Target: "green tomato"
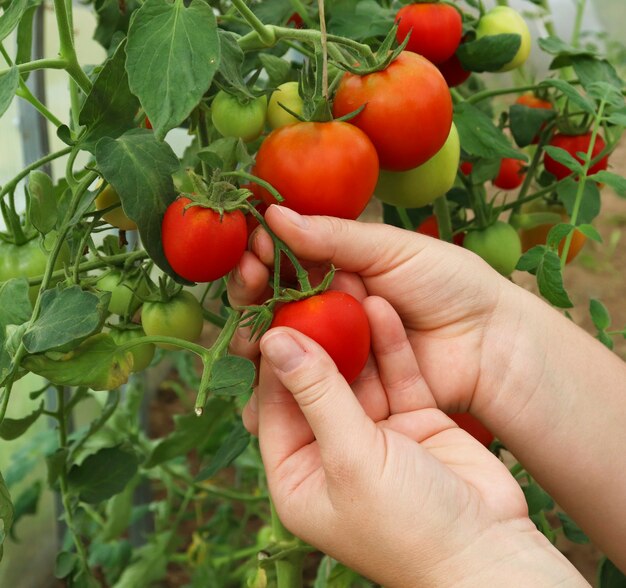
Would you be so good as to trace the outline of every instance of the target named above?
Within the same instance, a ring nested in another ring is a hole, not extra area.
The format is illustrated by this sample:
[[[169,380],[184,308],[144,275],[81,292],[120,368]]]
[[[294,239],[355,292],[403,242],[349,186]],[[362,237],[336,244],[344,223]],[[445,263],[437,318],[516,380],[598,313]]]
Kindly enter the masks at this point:
[[[443,146],[434,156],[418,167],[405,171],[399,172],[380,170],[378,181],[375,191],[376,196],[382,201],[392,205],[407,208],[415,208],[425,206],[447,193],[454,184],[460,159],[460,142],[457,130],[453,122],[446,142]]]
[[[42,247],[39,238],[34,238],[21,245],[0,241],[0,282],[16,278],[33,278],[44,274],[49,255]],[[70,258],[70,251],[68,245],[64,243],[57,257],[54,268],[56,270],[62,268],[64,263],[68,262]],[[29,287],[29,300],[34,304],[38,294],[40,285]],[[58,281],[51,281],[51,286]]]
[[[245,103],[240,101],[237,97],[220,90],[214,99],[211,107],[212,119],[213,124],[220,134],[225,137],[238,137],[247,142],[251,142],[260,136],[264,129],[267,106],[267,98],[263,96],[251,100]]]
[[[491,266],[504,276],[509,276],[513,271],[522,253],[520,238],[516,230],[510,225],[502,221],[497,221],[492,225],[480,231],[468,232],[464,242],[464,247],[480,256]]]
[[[164,336],[175,337],[192,342],[197,340],[200,336],[204,322],[202,308],[199,302],[190,292],[182,290],[175,296],[167,301],[148,302],[143,305],[142,312],[142,323],[145,333],[149,336]],[[177,349],[177,347],[169,344],[157,344],[157,346],[167,349]]]
[[[282,104],[298,115],[303,114],[303,101],[299,94],[298,86],[298,82],[292,81],[280,85],[272,94],[268,103],[267,118],[269,124],[272,129],[275,129],[298,122],[300,121],[279,105]]]
[[[156,348],[154,344],[150,343],[146,343],[130,348],[133,358],[133,363],[132,372],[140,372],[147,368],[150,364],[154,356]],[[126,343],[145,336],[145,332],[141,327],[128,329],[111,329],[110,334],[114,341],[119,345]]]
[[[121,205],[102,215],[103,220],[107,222],[114,227],[127,231],[136,230],[137,226],[125,213]],[[100,193],[96,198],[95,202],[96,210],[103,210],[115,204],[119,204],[120,200],[119,196],[109,184]]]
[[[146,297],[149,293],[147,284],[142,276],[134,279],[125,277],[119,270],[111,270],[100,277],[96,284],[96,288],[102,291],[111,292],[111,296],[108,307],[109,312],[120,316],[133,315],[142,304],[142,299]]]
[[[480,20],[476,29],[477,39],[502,34],[518,34],[521,38],[521,44],[516,54],[512,60],[501,68],[500,71],[509,71],[522,65],[527,59],[530,53],[531,45],[531,36],[527,25],[523,17],[515,10],[506,6],[497,6],[486,13]]]

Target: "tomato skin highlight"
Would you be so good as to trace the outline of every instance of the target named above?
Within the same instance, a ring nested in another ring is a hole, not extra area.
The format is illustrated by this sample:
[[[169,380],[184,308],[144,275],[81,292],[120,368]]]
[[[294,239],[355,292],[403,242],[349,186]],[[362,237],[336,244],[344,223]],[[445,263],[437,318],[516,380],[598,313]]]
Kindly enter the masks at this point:
[[[462,35],[462,19],[460,14],[456,9],[449,5],[441,3],[419,3],[406,5],[398,11],[395,19],[398,26],[396,37],[399,45],[403,42],[410,32],[411,36],[405,50],[419,54],[435,64],[443,63],[454,54],[460,43]]]
[[[448,415],[459,427],[467,432],[484,446],[488,448],[495,439],[494,435],[475,417],[469,413],[456,413]]]
[[[440,239],[440,237],[436,215],[431,215],[422,221],[420,225],[415,229],[418,233]],[[463,246],[465,238],[465,233],[458,233],[453,236],[452,242],[456,245]]]
[[[505,276],[509,276],[513,271],[522,253],[520,239],[515,229],[510,225],[502,221],[498,221],[484,229],[468,233],[464,242],[464,247],[480,256],[497,271]]]
[[[452,102],[450,92],[445,80],[437,68],[424,57],[404,50],[385,70],[361,76],[346,72],[343,76],[335,96],[333,111],[335,118],[346,115],[365,105],[364,110],[348,122],[364,131],[374,145],[378,154],[381,169],[402,171],[414,168],[424,163],[438,152],[444,144],[449,134],[452,122]]]
[[[504,190],[511,190],[520,186],[523,182],[525,177],[524,164],[522,160],[510,158],[502,158],[498,174],[495,179],[494,177],[493,183],[495,186]]]
[[[169,263],[176,273],[187,280],[195,282],[208,282],[223,277],[235,267],[245,250],[247,243],[247,227],[245,217],[241,210],[224,212],[221,218],[219,213],[209,208],[194,206],[185,210],[185,206],[192,202],[188,197],[180,197],[168,206],[163,219],[161,233],[164,252]]]
[[[263,142],[257,155],[255,168],[252,173],[271,184],[285,198],[281,204],[306,215],[327,215],[354,220],[363,212],[373,193],[378,177],[378,158],[374,147],[366,135],[356,127],[345,122],[334,121],[325,123],[302,122],[282,127],[273,131]],[[265,188],[259,186],[259,194],[268,205],[277,202]]]
[[[552,146],[562,148],[575,158],[581,164],[584,162],[577,156],[577,152],[587,153],[591,140],[591,133],[579,135],[568,135],[560,133],[555,133],[549,143]],[[571,170],[555,160],[546,152],[544,155],[544,165],[546,170],[560,180],[571,174]],[[601,136],[597,134],[591,156],[592,161],[605,148],[606,144]],[[606,170],[608,165],[608,154],[596,163],[589,170],[589,176],[602,170]]]
[[[279,327],[291,327],[311,338],[323,347],[336,364],[339,371],[349,384],[355,380],[366,364],[369,354],[371,341],[369,322],[360,302],[345,292],[330,290],[303,300],[288,303],[277,310],[270,328]]]

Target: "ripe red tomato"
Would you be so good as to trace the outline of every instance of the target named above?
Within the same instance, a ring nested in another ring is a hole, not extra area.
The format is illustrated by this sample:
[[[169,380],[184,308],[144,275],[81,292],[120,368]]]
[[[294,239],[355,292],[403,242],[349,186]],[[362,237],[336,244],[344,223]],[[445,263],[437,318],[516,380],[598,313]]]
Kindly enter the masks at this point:
[[[454,54],[460,43],[462,35],[462,19],[460,13],[453,7],[447,4],[439,3],[419,3],[407,5],[400,9],[395,17],[398,27],[396,35],[398,43],[402,43],[410,32],[411,36],[405,50],[419,54],[436,64],[444,62]]]
[[[215,280],[227,274],[236,265],[243,254],[247,243],[247,231],[245,215],[239,210],[224,212],[222,216],[214,210],[200,206],[194,206],[185,210],[185,206],[193,201],[186,197],[180,197],[167,207],[163,220],[161,234],[165,256],[176,273],[185,279],[196,282],[206,282]]]
[[[459,59],[455,53],[450,58],[443,62],[436,64],[440,72],[441,72],[449,87],[454,87],[460,85],[466,81],[471,74],[471,72],[463,68]]]
[[[525,175],[524,164],[521,160],[510,158],[502,158],[498,174],[492,182],[495,186],[504,190],[511,190],[520,186],[523,182]]]
[[[467,176],[471,174],[473,168],[473,164],[472,163],[467,161],[463,161],[460,165],[460,169],[463,174]]]
[[[553,109],[552,105],[549,101],[538,98],[534,94],[530,93],[526,93],[521,95],[516,99],[516,103],[530,108]]]
[[[305,28],[303,19],[299,13],[298,12],[294,12],[289,18],[287,21],[286,25],[289,26],[289,25],[293,25],[293,27],[297,29],[301,29]]]
[[[370,347],[370,333],[369,322],[360,302],[347,293],[339,291],[327,291],[306,299],[285,304],[275,314],[271,327],[291,327],[308,336],[322,346],[334,361],[339,371],[349,383],[353,382],[361,372],[368,359]]]
[[[469,413],[457,413],[448,415],[459,427],[467,432],[471,435],[478,441],[486,447],[489,447],[495,438],[493,434],[477,419]]]
[[[591,137],[591,133],[579,135],[568,135],[556,133],[549,142],[549,145],[562,148],[575,158],[579,163],[583,163],[581,159],[575,154],[578,152],[588,153]],[[554,175],[559,180],[569,175],[572,171],[545,153],[544,158],[544,164],[546,171]],[[589,169],[589,174],[593,174],[607,169],[608,161],[608,155],[601,159]],[[598,134],[592,151],[591,158],[594,159],[606,146],[602,137]]]
[[[335,98],[333,110],[335,117],[340,117],[352,112],[365,105],[363,111],[349,121],[364,131],[376,148],[382,169],[400,171],[415,168],[434,156],[446,142],[452,122],[452,103],[449,88],[439,70],[425,58],[414,53],[404,51],[385,70],[362,76],[345,73],[339,85]]]
[[[374,147],[366,135],[356,127],[345,122],[332,121],[323,123],[302,122],[282,127],[272,131],[262,144],[257,155],[254,174],[272,185],[284,199],[283,205],[293,209],[302,214],[315,215],[327,215],[355,220],[363,210],[372,196],[378,177],[378,158]],[[260,196],[269,204],[277,202],[268,191],[259,187]]]
[[[435,216],[431,215],[424,220],[416,229],[416,232],[433,237],[438,239],[440,238],[437,220]],[[453,236],[453,243],[459,246],[462,246],[465,238],[465,233],[458,233]]]

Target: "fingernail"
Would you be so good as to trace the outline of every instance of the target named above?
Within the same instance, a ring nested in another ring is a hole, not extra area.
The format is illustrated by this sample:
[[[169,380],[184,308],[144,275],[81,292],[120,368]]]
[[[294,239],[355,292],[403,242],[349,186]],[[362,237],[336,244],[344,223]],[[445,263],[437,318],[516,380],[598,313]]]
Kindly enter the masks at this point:
[[[297,227],[305,229],[309,227],[309,222],[308,218],[304,217],[295,211],[286,207],[282,206],[273,205],[286,219]]]
[[[243,287],[245,286],[245,282],[242,275],[240,265],[239,263],[233,270],[232,272],[232,276],[235,282],[239,287]]]
[[[250,398],[248,403],[250,410],[254,413],[258,413],[258,400],[256,394],[253,392]]]
[[[298,343],[289,335],[283,332],[279,332],[268,335],[261,341],[261,351],[264,357],[278,369],[284,372],[288,372],[292,371],[301,364],[305,357],[306,353]]]

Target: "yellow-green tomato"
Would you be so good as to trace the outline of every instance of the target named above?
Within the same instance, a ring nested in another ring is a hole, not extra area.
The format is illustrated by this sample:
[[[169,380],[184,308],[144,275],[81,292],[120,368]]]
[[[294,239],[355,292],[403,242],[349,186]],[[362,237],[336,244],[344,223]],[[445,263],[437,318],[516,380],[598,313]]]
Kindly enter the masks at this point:
[[[434,156],[418,167],[405,171],[397,172],[380,170],[378,182],[375,191],[376,196],[382,201],[392,205],[407,208],[414,208],[428,205],[451,189],[454,183],[460,159],[460,144],[458,132],[453,122],[446,141],[443,146]]]
[[[295,113],[301,115],[303,111],[303,101],[299,94],[298,87],[298,82],[292,81],[280,85],[272,94],[268,104],[267,119],[269,124],[272,129],[276,129],[300,121],[279,105],[282,104]]]
[[[204,321],[201,304],[190,292],[182,290],[177,295],[166,301],[146,302],[143,306],[141,316],[142,323],[145,333],[149,336],[163,336],[176,337],[191,342],[196,341],[200,336]],[[159,343],[158,346],[167,349],[178,349],[172,345]]]
[[[119,203],[120,205],[104,214],[102,217],[106,222],[119,229],[128,231],[137,229],[136,223],[129,218],[125,213],[120,203],[120,198],[116,191],[109,185],[100,192],[95,201],[96,210],[100,211],[108,208]]]
[[[211,110],[213,124],[220,134],[225,137],[237,137],[246,142],[251,142],[260,136],[264,129],[267,109],[267,98],[263,96],[243,102],[237,97],[229,94],[223,90],[218,92],[212,103]]]
[[[497,220],[494,224],[482,230],[469,232],[466,237],[463,246],[481,257],[491,266],[504,276],[508,276],[513,272],[522,253],[520,237],[515,229],[510,224]]]
[[[133,359],[133,363],[132,372],[140,372],[147,368],[150,364],[154,356],[156,348],[154,344],[150,343],[144,343],[135,346],[128,350],[132,353]],[[111,329],[110,334],[114,341],[119,345],[130,342],[136,339],[146,336],[144,330],[140,327],[135,328],[123,329]]]
[[[117,270],[111,270],[102,275],[96,283],[96,288],[99,290],[112,293],[109,301],[108,312],[121,316],[127,315],[132,316],[142,304],[142,300],[149,294],[148,287],[143,276],[137,276],[134,278],[128,278]]]
[[[518,34],[521,38],[520,46],[516,54],[513,59],[502,67],[500,71],[509,71],[522,65],[527,59],[530,53],[531,45],[531,38],[529,30],[525,20],[516,10],[506,6],[497,6],[485,14],[480,20],[476,29],[477,39],[502,34]]]

